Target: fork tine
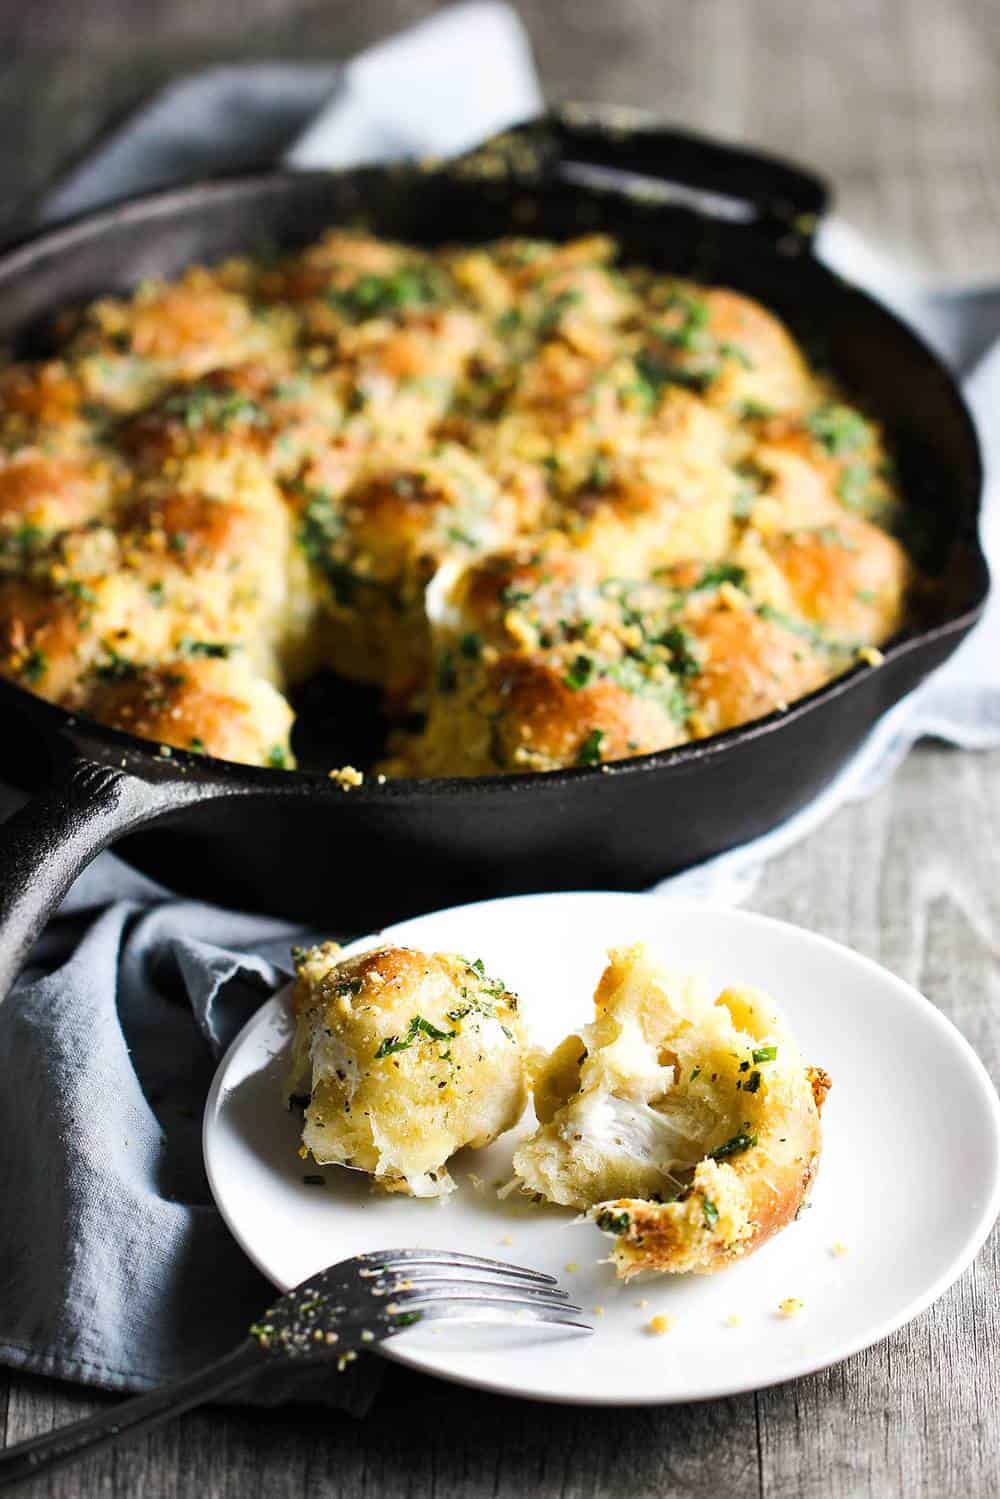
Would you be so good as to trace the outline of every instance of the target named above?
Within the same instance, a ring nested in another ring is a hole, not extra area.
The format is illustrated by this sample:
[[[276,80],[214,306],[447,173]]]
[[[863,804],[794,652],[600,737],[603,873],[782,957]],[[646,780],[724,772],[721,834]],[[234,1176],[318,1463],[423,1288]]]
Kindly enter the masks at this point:
[[[568,1293],[557,1286],[525,1284],[514,1281],[475,1279],[452,1279],[439,1276],[422,1276],[417,1270],[412,1273],[404,1272],[400,1275],[390,1274],[384,1287],[377,1284],[372,1287],[372,1294],[396,1301],[402,1295],[446,1298],[453,1293],[471,1292],[490,1295],[507,1292],[532,1300],[542,1298],[566,1301]]]
[[[385,1304],[385,1310],[388,1315],[429,1305],[455,1304],[546,1309],[561,1312],[582,1313],[582,1308],[566,1300],[542,1291],[527,1296],[522,1290],[506,1289],[473,1290],[465,1283],[458,1282],[449,1284],[446,1289],[402,1290],[393,1294]]]
[[[383,1270],[391,1272],[400,1267],[419,1264],[446,1269],[460,1267],[475,1267],[486,1272],[514,1277],[541,1284],[556,1285],[556,1278],[546,1273],[505,1262],[456,1251],[411,1249],[379,1251],[357,1256],[358,1261],[371,1268],[360,1270],[363,1276]]]
[[[503,1302],[468,1302],[450,1299],[439,1303],[430,1303],[420,1311],[419,1322],[446,1320],[454,1322],[501,1322],[513,1327],[531,1324],[546,1324],[593,1334],[593,1327],[570,1314],[580,1310],[561,1305],[557,1308],[541,1307],[534,1303],[515,1304]]]

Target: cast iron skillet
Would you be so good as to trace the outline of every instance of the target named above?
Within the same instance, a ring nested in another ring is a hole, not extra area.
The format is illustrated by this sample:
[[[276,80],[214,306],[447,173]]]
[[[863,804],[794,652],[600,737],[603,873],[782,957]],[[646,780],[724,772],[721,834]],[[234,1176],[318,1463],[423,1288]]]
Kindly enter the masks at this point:
[[[989,580],[975,533],[982,474],[974,430],[953,381],[931,353],[884,308],[822,267],[811,253],[812,235],[828,199],[819,180],[782,162],[666,129],[562,113],[521,128],[504,150],[495,145],[447,171],[416,167],[238,177],[156,194],[78,220],[0,255],[0,339],[29,354],[44,348],[44,322],[58,307],[229,254],[309,241],[328,225],[363,222],[381,233],[417,242],[476,241],[518,231],[556,237],[607,228],[621,239],[626,258],[744,289],[776,309],[887,427],[942,584],[938,613],[889,644],[883,666],[854,670],[779,713],[703,742],[606,766],[516,777],[375,783],[345,792],[319,772],[282,773],[172,752],[72,716],[9,683],[0,682],[6,729],[0,745],[0,774],[37,795],[4,826],[0,848],[0,994],[6,993],[46,915],[95,853],[123,837],[122,856],[175,889],[238,907],[270,910],[337,931],[488,893],[589,886],[637,887],[761,833],[799,808],[829,781],[880,716],[949,655],[978,619]],[[350,731],[362,725],[357,696],[347,692],[338,721]],[[664,181],[700,191],[700,197],[664,190]]]

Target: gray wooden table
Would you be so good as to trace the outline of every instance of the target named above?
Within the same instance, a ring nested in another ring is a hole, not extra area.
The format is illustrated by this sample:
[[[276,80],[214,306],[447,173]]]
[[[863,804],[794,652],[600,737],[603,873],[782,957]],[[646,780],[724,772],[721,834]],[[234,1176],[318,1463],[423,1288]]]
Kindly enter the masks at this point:
[[[155,1499],[177,1496],[468,1496],[711,1496],[984,1495],[1000,1493],[998,1242],[996,1233],[970,1272],[929,1312],[883,1343],[828,1372],[760,1394],[663,1411],[587,1411],[535,1406],[459,1390],[393,1368],[372,1416],[362,1422],[309,1409],[193,1414],[149,1440],[33,1487],[31,1493]],[[520,0],[550,96],[633,103],[734,139],[745,138],[810,160],[833,179],[845,214],[924,272],[953,279],[1000,280],[1000,6],[989,0],[587,0]],[[863,806],[850,808],[770,868],[753,904],[853,945],[925,991],[970,1039],[996,1077],[1000,1071],[998,936],[1000,932],[1000,754],[972,756],[928,746],[913,755],[889,787]],[[340,57],[435,7],[408,0],[1,0],[0,16],[0,224],[96,131],[166,78],[207,63],[242,57]],[[0,1370],[0,1438],[13,1442],[93,1410],[105,1398],[39,1378],[9,1377]]]

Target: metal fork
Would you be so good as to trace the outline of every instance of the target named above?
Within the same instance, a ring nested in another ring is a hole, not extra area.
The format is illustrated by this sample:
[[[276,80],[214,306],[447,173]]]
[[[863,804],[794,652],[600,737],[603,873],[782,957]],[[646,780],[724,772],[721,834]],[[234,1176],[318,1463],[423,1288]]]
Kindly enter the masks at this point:
[[[330,1266],[281,1296],[248,1330],[248,1335],[231,1353],[193,1374],[49,1434],[14,1445],[0,1453],[0,1488],[11,1487],[114,1442],[145,1432],[173,1417],[232,1390],[268,1366],[333,1362],[342,1370],[355,1356],[420,1321],[556,1325],[572,1333],[590,1333],[594,1329],[578,1319],[581,1309],[568,1301],[552,1275],[465,1253],[415,1249],[396,1249],[360,1255]]]

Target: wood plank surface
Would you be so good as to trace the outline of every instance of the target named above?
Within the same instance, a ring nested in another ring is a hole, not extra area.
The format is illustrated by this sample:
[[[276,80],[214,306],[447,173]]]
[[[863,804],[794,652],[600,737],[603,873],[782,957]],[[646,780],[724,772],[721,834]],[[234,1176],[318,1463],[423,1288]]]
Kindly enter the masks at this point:
[[[196,1413],[137,1445],[34,1485],[27,1494],[156,1499],[284,1499],[288,1496],[433,1496],[437,1499],[710,1496],[976,1496],[1000,1493],[998,1238],[995,1234],[973,1268],[932,1310],[883,1343],[832,1370],[755,1396],[660,1411],[582,1411],[525,1404],[460,1390],[393,1368],[372,1414],[361,1422],[312,1408]],[[660,0],[521,0],[549,96],[632,103],[732,139],[748,139],[809,161],[831,176],[844,213],[915,267],[950,279],[1000,280],[1000,6],[989,0]],[[972,1041],[996,1079],[1000,1072],[998,937],[1000,930],[1000,754],[974,756],[922,747],[878,796],[841,814],[768,869],[752,905],[849,943],[924,990]],[[406,0],[101,0],[4,0],[0,14],[0,226],[102,127],[164,80],[205,64],[237,58],[339,58],[435,7]],[[106,1399],[54,1381],[0,1373],[0,1437],[13,1442],[94,1409]]]

